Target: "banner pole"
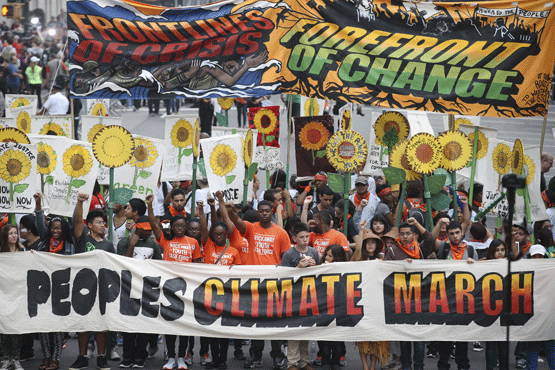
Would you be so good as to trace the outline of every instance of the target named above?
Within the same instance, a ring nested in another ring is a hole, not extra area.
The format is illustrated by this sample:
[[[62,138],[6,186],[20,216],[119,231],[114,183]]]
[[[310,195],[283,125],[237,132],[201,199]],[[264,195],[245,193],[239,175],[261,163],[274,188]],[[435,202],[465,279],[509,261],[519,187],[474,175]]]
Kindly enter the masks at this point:
[[[344,195],[343,193],[344,201],[344,210],[343,208],[344,213],[343,222],[344,220],[343,229],[344,234],[348,239],[348,218],[349,200],[349,196],[350,182],[351,172],[347,172],[343,175],[345,176],[344,183]]]
[[[452,171],[451,174],[451,183],[453,194],[452,207],[453,205],[453,219],[458,222],[458,204],[457,199],[458,197],[456,185],[456,171]]]
[[[478,143],[479,132],[479,127],[475,125],[474,132],[473,151],[472,158],[470,182],[469,189],[468,194],[469,192],[469,204],[472,204],[473,198],[473,191],[475,172],[476,164],[477,160],[476,156]]]
[[[291,140],[292,118],[292,97],[290,94],[290,98],[288,102],[288,113],[287,124],[288,131],[287,142],[287,150],[286,171],[286,190],[290,189],[289,181],[290,177],[290,152]],[[288,211],[287,206],[287,202],[284,202],[284,204],[286,215]]]
[[[395,227],[398,228],[401,222],[403,211],[405,196],[406,194],[407,182],[405,181],[400,184],[401,190],[399,200],[398,199],[397,213],[395,221]]]
[[[197,168],[198,166],[197,161],[197,157],[193,157],[193,163],[192,184],[191,205],[191,218],[194,218],[195,212],[195,208],[196,204],[195,199],[195,195],[197,186],[196,182]]]
[[[431,206],[430,197],[431,199],[431,194],[429,190],[428,181],[428,176],[427,174],[423,174],[424,193],[424,197],[426,206],[426,229],[430,232],[433,228],[433,220]]]
[[[540,156],[541,156],[543,152],[543,148],[545,137],[546,126],[547,120],[547,111],[546,114],[544,117],[542,130],[540,146]]]
[[[108,204],[108,238],[110,242],[112,242],[113,232],[113,217],[114,199],[113,201],[114,195],[114,168],[110,166],[109,173],[109,194],[110,196]]]
[[[248,173],[246,173],[243,181],[244,191],[243,197],[243,201],[242,203],[243,207],[246,206],[247,202],[248,192]]]

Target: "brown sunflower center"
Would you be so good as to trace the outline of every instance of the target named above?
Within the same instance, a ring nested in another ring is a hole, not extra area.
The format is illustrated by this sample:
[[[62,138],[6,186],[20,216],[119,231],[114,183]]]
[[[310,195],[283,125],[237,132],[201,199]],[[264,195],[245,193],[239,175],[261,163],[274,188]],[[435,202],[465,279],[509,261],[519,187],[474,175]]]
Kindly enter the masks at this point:
[[[431,161],[433,157],[434,152],[432,147],[428,144],[424,143],[419,145],[416,151],[416,156],[418,160],[419,161],[423,163],[427,163]]]
[[[143,162],[147,160],[148,156],[148,151],[143,145],[139,146],[135,149],[134,154],[135,159],[139,162]]]
[[[11,138],[7,138],[2,141],[3,142],[7,142],[18,143],[15,139]]]
[[[500,152],[497,157],[498,161],[498,164],[500,168],[504,168],[507,164],[508,162],[508,158],[506,153],[502,152]]]
[[[189,132],[186,128],[182,127],[180,127],[177,132],[176,135],[177,140],[180,142],[184,142],[188,140],[189,136]]]
[[[515,168],[519,167],[520,163],[520,153],[519,151],[515,151],[513,155],[513,167]]]
[[[223,169],[227,168],[228,165],[230,160],[227,154],[226,153],[222,153],[218,155],[217,160],[218,166],[222,168]]]
[[[22,164],[19,160],[11,158],[7,163],[7,169],[11,177],[12,176],[16,176],[21,172],[22,168]]]
[[[72,168],[74,171],[78,171],[82,169],[84,165],[85,161],[82,155],[77,153],[72,156],[70,160],[70,164]]]
[[[23,130],[27,130],[28,124],[27,120],[26,119],[22,119],[20,122],[21,127]]]
[[[403,169],[407,170],[411,170],[411,167],[408,160],[407,156],[404,153],[401,158],[401,164],[403,168]]]
[[[247,143],[247,149],[248,155],[252,155],[251,154],[253,151],[253,142],[252,140],[248,140]]]
[[[42,151],[43,152],[39,152],[37,156],[37,165],[42,168],[48,168],[50,164],[50,157],[46,152]]]
[[[400,132],[400,128],[398,123],[394,121],[389,121],[385,123],[384,128],[384,133],[389,131],[391,128],[395,128],[398,134]]]
[[[268,128],[271,124],[271,118],[266,114],[264,114],[260,119],[260,123],[263,128]]]
[[[318,144],[322,138],[322,134],[320,131],[320,130],[315,129],[311,129],[307,131],[307,140],[312,144]]]
[[[460,144],[458,142],[452,141],[448,143],[447,143],[444,148],[444,155],[447,160],[455,161],[456,160],[460,157],[462,152],[462,148]]]

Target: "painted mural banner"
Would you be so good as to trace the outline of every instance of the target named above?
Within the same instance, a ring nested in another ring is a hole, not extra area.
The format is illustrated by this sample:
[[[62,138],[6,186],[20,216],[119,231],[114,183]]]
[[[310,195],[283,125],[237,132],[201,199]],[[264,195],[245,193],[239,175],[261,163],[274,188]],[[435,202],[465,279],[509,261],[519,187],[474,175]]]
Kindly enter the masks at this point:
[[[545,314],[545,308],[555,306],[555,295],[550,294],[555,266],[548,260],[521,260],[512,264],[509,276],[506,261],[494,260],[469,264],[464,261],[415,260],[411,263],[404,261],[375,261],[332,263],[301,269],[277,266],[218,266],[205,264],[133,259],[98,250],[71,256],[40,252],[0,253],[0,270],[6,273],[0,281],[0,300],[11,303],[0,311],[0,331],[6,334],[61,331],[75,332],[90,331],[154,332],[162,334],[188,333],[193,336],[209,335],[227,338],[315,340],[332,336],[338,341],[388,341],[409,340],[480,341],[505,340],[508,321],[503,309],[511,314],[511,338],[517,341],[546,340],[553,339],[555,317]],[[509,284],[509,301],[504,301],[504,291]]]
[[[12,142],[2,142],[0,145],[0,212],[13,213],[30,213],[34,212],[34,204],[33,195],[36,190],[37,145],[33,144],[20,144]]]
[[[242,157],[242,142],[240,134],[231,135],[199,140],[204,154],[204,158],[206,173],[211,192],[222,191],[226,202],[230,202],[239,203],[243,201],[243,195],[244,189],[243,182],[245,175],[245,166]]]
[[[17,111],[14,112],[14,109],[22,107],[29,107],[30,111],[32,112],[31,115],[35,115],[37,111],[38,101],[38,97],[35,95],[23,95],[7,94],[5,97],[5,118],[16,118],[19,112]]]
[[[67,1],[70,66],[70,85],[72,96],[82,98],[168,98],[176,96],[200,98],[243,97],[288,93],[336,101],[340,100],[386,107],[479,116],[527,116],[546,115],[555,54],[555,45],[551,38],[555,26],[552,2],[545,0],[502,1],[469,3],[393,2],[386,0],[349,1],[345,0],[222,1],[198,7],[168,8],[126,0]]]

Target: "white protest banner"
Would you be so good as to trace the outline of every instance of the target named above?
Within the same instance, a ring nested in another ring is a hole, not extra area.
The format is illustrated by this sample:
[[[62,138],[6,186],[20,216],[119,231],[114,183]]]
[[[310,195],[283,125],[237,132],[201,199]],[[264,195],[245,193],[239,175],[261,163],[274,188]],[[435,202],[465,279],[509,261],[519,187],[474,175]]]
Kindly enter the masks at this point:
[[[37,135],[29,134],[28,136],[32,143],[37,145],[36,187],[37,191],[43,193],[42,202],[42,207],[50,210],[50,200],[52,196],[52,192],[54,185],[54,173],[57,165],[62,165],[62,158],[60,152],[64,147],[64,141],[55,136],[45,135]]]
[[[440,261],[436,260],[341,262],[302,268],[266,266],[221,266],[206,264],[133,259],[98,250],[71,256],[63,256],[43,252],[0,253],[0,269],[4,274],[0,282],[0,300],[5,303],[0,313],[0,332],[8,334],[58,331],[73,332],[93,331],[154,332],[161,334],[222,337],[227,338],[318,340],[332,338],[338,341],[500,341],[505,339],[507,319],[504,315],[504,290],[508,283],[511,288],[508,310],[511,316],[511,339],[515,341],[547,340],[555,338],[555,316],[550,313],[555,304],[555,295],[551,293],[555,264],[550,260],[521,260],[511,264],[511,276],[507,278],[507,260],[491,260],[469,264],[465,261]]]
[[[375,129],[372,128],[369,132],[369,137],[367,141],[368,149],[368,155],[366,161],[365,167],[361,173],[363,175],[383,175],[382,168],[389,167],[389,155],[383,151],[388,148],[385,148],[381,145],[377,143]],[[382,113],[372,111],[372,126],[378,118]]]
[[[113,125],[122,125],[122,117],[90,116],[81,116],[81,138],[83,141],[87,141],[92,144],[93,138],[103,127]],[[100,185],[109,185],[109,168],[102,166],[99,162],[98,180]]]
[[[54,174],[54,184],[50,200],[50,213],[63,216],[71,217],[77,202],[77,197],[79,193],[92,194],[97,175],[99,164],[92,152],[92,144],[85,142],[58,137],[57,140],[63,144],[57,152],[57,164]],[[90,203],[90,198],[83,206],[85,210],[88,210]]]
[[[489,145],[489,140],[493,138],[497,138],[497,129],[483,127],[479,127],[479,139],[477,151],[477,157],[474,178],[474,183],[484,184],[486,177],[491,176],[491,167],[487,167],[487,161],[486,156]],[[457,183],[460,183],[470,179],[471,173],[471,161],[469,165],[461,170],[457,171]],[[475,127],[467,124],[459,124],[459,130],[467,135],[467,136],[474,135]],[[473,145],[473,140],[471,140],[471,141]]]
[[[37,95],[21,95],[7,94],[5,97],[5,114],[6,118],[14,118],[16,117],[12,112],[13,109],[24,106],[30,106],[32,114],[30,115],[35,115],[37,111],[38,99]]]
[[[211,192],[222,191],[226,202],[231,202],[238,203],[243,201],[243,182],[245,174],[245,167],[242,158],[242,150],[241,135],[236,134],[220,137],[200,140],[202,150],[204,154],[206,173]]]
[[[86,114],[92,116],[107,116],[107,115],[109,111],[110,103],[110,99],[86,99],[87,107]]]
[[[470,116],[458,115],[454,115],[454,120],[455,128],[453,129],[460,129],[461,125],[464,125],[472,127],[473,126],[481,126],[481,121],[480,116]],[[443,117],[444,124],[444,128],[446,131],[450,129],[449,124],[449,116],[444,114]]]
[[[526,180],[527,188],[517,190],[515,209],[515,214],[520,216],[520,220],[525,214],[528,222],[534,222],[548,219],[543,200],[541,196],[540,186],[541,170],[541,157],[539,146],[540,145],[524,148],[524,168]],[[525,197],[528,197],[528,209],[525,208]]]
[[[198,119],[198,115],[173,115],[166,117],[165,126],[165,135],[166,145],[164,159],[162,166],[161,181],[169,181],[192,180],[193,150],[192,145],[195,121]]]
[[[69,138],[73,138],[73,125],[72,121],[71,116],[67,115],[58,115],[50,116],[46,115],[44,116],[35,116],[31,117],[31,129],[30,133],[33,134],[47,135],[47,134],[65,137]]]
[[[13,119],[9,122],[10,127],[14,127],[19,129],[29,135],[31,132],[32,117],[35,116],[36,112],[31,105],[21,106],[21,107],[14,108],[11,110]]]
[[[19,144],[11,142],[0,143],[0,212],[13,213],[32,213],[34,210],[34,204],[33,195],[36,190],[36,174],[37,152],[37,145],[33,144]]]
[[[135,150],[131,159],[128,163],[120,167],[114,169],[114,190],[123,187],[133,190],[132,198],[139,198],[144,200],[147,195],[156,193],[157,187],[157,183],[163,159],[163,154],[165,150],[165,140],[158,139],[135,135],[133,135],[135,142]],[[109,169],[102,171],[102,175],[98,179],[100,184],[109,183]]]
[[[504,189],[503,189],[501,184],[502,176],[510,171],[512,162],[511,158],[511,154],[513,143],[491,138],[489,141],[488,150],[485,157],[486,161],[486,167],[490,174],[485,177],[483,192],[482,207],[486,208],[501,195]],[[507,198],[505,198],[494,207],[492,211],[493,214],[503,217],[507,216],[508,212],[508,205]],[[517,219],[522,219],[522,217],[514,217]],[[495,156],[495,165],[494,162],[494,154]]]
[[[326,100],[322,99],[305,97],[306,96],[300,96],[300,102],[301,116],[320,116],[325,114],[324,110],[326,106]]]

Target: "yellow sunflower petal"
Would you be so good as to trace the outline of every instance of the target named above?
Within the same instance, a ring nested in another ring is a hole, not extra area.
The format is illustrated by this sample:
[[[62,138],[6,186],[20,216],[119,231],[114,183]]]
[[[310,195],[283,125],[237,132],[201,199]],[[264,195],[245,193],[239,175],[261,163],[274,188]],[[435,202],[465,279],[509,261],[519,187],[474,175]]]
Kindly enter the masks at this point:
[[[91,113],[92,116],[106,116],[106,108],[104,104],[102,103],[96,103],[94,107],[92,108]]]
[[[172,143],[175,147],[185,148],[192,144],[194,134],[192,125],[189,121],[184,119],[179,119],[174,125],[172,129],[170,134]]]
[[[419,133],[415,135],[408,141],[406,149],[406,154],[414,171],[423,174],[430,174],[438,168],[442,159],[442,148],[438,140],[432,135],[428,133]]]
[[[49,135],[54,134],[57,136],[66,136],[66,132],[64,130],[61,126],[54,122],[50,122],[46,124],[40,129],[39,134],[44,135]]]
[[[317,116],[320,110],[320,107],[318,102],[317,99],[312,98],[308,98],[310,99],[307,99],[304,105],[304,108],[305,116]]]
[[[153,142],[145,138],[139,137],[135,139],[135,149],[133,153],[132,157],[129,163],[131,166],[143,169],[151,167],[155,162],[158,156],[158,152]]]
[[[20,150],[14,149],[10,149],[0,156],[0,178],[6,182],[17,184],[29,176],[31,168],[31,163],[26,154]]]
[[[419,179],[423,176],[417,172],[413,171],[409,161],[406,155],[406,148],[408,141],[407,139],[396,144],[392,149],[390,154],[389,165],[392,167],[404,169],[406,174],[406,180],[409,181]]]
[[[278,119],[276,115],[272,110],[263,108],[257,111],[253,119],[254,124],[259,133],[266,134],[271,134],[275,129],[277,125],[277,121]]]
[[[503,143],[499,143],[495,148],[492,154],[493,160],[493,164],[494,168],[498,174],[503,175],[507,173],[511,169],[512,159],[512,153],[510,149],[507,145]]]
[[[247,133],[246,133],[244,141],[243,140],[242,151],[243,159],[247,167],[249,167],[252,162],[254,145],[253,140],[253,134],[251,129],[248,129]]]
[[[341,130],[332,135],[326,147],[326,155],[329,162],[336,170],[346,172],[354,172],[366,162],[368,151],[366,140],[360,133],[350,130]]]
[[[228,110],[233,106],[234,98],[218,98],[218,102],[220,106],[223,110]]]
[[[351,111],[347,109],[348,110],[345,110],[342,116],[341,125],[342,129],[345,130],[350,130],[351,128]]]
[[[534,163],[531,158],[528,155],[524,155],[524,165],[526,169],[526,185],[530,186],[534,179],[535,175],[535,167]]]
[[[87,138],[90,143],[94,142],[93,141],[94,136],[103,128],[105,127],[105,125],[101,123],[97,123],[90,129],[87,135]]]
[[[16,99],[15,99],[10,108],[15,108],[23,106],[26,106],[31,104],[29,100],[25,98],[18,98]]]
[[[472,148],[471,143],[467,136],[460,131],[454,130],[448,130],[439,135],[437,139],[442,147],[442,152],[443,156],[441,160],[441,167],[449,171],[456,171],[465,167],[472,158]]]
[[[197,159],[200,153],[200,127],[199,118],[197,118],[194,125],[193,131],[193,139],[192,143],[193,155]]]
[[[28,134],[31,132],[31,119],[30,114],[25,111],[23,111],[19,113],[16,122],[17,120],[17,128]]]
[[[319,150],[324,147],[329,139],[329,131],[321,122],[317,121],[310,121],[301,129],[300,136],[301,146],[307,150]]]
[[[115,125],[111,125],[105,127],[97,133],[93,140],[93,153],[97,160],[104,166],[116,168],[122,166],[131,160],[135,146],[134,138],[128,130],[121,126]]]
[[[45,175],[50,174],[56,168],[56,164],[57,156],[55,152],[51,146],[47,144],[41,142],[38,144],[37,163],[37,173]]]
[[[89,173],[92,167],[93,163],[92,158],[89,151],[84,147],[80,145],[73,145],[66,150],[62,157],[63,165],[64,172],[69,176],[74,178],[78,178],[83,176]]]
[[[476,157],[477,159],[481,159],[484,158],[487,153],[488,149],[489,143],[488,139],[482,131],[479,131],[478,138]],[[474,132],[471,132],[468,137],[472,144],[473,146],[474,140]]]
[[[380,145],[386,146],[387,145],[383,140],[384,136],[390,129],[394,128],[397,133],[399,141],[400,142],[408,138],[410,127],[408,120],[404,115],[398,112],[394,112],[390,111],[384,113],[379,116],[374,125],[375,134],[376,138],[376,143]]]
[[[524,150],[522,142],[520,139],[516,139],[513,146],[512,155],[512,164],[511,162],[512,171],[517,174],[521,176],[522,172],[524,164]]]
[[[237,156],[235,152],[229,145],[223,144],[217,144],[210,156],[210,164],[213,171],[216,176],[225,176],[235,168],[237,160]]]
[[[12,127],[0,128],[0,142],[11,142],[25,144],[30,144],[30,140],[24,132],[17,128]]]

